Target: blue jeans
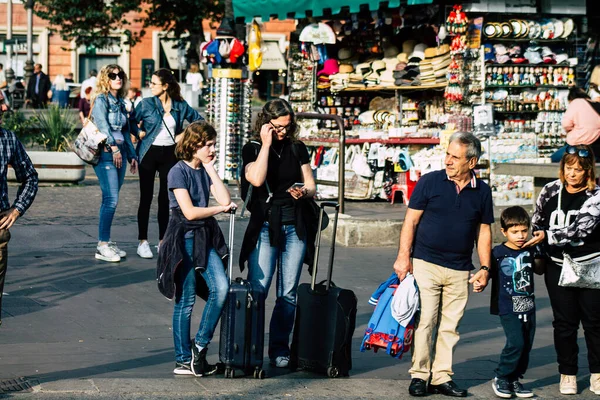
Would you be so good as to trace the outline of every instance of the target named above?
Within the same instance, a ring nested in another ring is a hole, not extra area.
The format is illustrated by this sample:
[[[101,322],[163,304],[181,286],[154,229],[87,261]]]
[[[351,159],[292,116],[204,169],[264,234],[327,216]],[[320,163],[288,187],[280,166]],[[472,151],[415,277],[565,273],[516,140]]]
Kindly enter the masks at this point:
[[[103,151],[98,164],[94,166],[94,170],[98,178],[102,193],[102,201],[99,216],[99,229],[98,240],[102,242],[106,242],[110,240],[111,226],[118,202],[120,188],[123,184],[127,166],[127,161],[123,159],[121,168],[116,168],[113,162],[113,158],[112,153]],[[120,145],[118,147],[122,150],[124,146]]]
[[[192,263],[194,238],[185,238],[186,254],[183,261],[177,270],[175,278],[176,292],[173,316],[173,333],[176,357],[176,362],[187,363],[192,359],[190,333],[191,317],[196,298],[196,272]],[[205,348],[210,343],[222,312],[229,288],[229,282],[225,272],[223,262],[215,250],[211,248],[208,255],[207,266],[202,275],[206,282],[209,290],[209,294],[198,330],[195,336],[195,343]]]
[[[500,320],[506,336],[506,343],[500,356],[500,360],[495,372],[497,378],[504,379],[511,382],[523,377],[528,367],[530,351],[531,351],[535,335],[536,325],[535,312],[527,317],[527,322],[519,318],[518,315],[512,314],[500,315]]]
[[[277,298],[270,323],[269,346],[269,356],[272,360],[279,356],[289,356],[289,338],[294,324],[296,305],[296,295],[304,257],[306,250],[306,240],[299,240],[294,225],[283,225],[281,235],[281,248],[272,247],[269,238],[268,224],[265,222],[260,233],[256,247],[249,256],[248,263],[249,267],[248,280],[254,283],[258,283],[265,288],[267,294],[277,266],[276,294]]]

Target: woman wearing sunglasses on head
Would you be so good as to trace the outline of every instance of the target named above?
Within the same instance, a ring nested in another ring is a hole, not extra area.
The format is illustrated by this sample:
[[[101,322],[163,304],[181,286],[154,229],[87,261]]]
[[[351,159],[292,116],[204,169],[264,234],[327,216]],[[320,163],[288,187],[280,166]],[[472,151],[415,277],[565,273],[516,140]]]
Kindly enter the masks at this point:
[[[138,245],[137,254],[143,258],[152,258],[153,256],[148,240],[148,229],[150,210],[153,196],[155,176],[158,171],[160,184],[159,188],[158,203],[159,245],[162,240],[166,231],[169,217],[167,178],[168,173],[177,160],[175,154],[175,145],[179,138],[178,136],[183,130],[184,121],[192,122],[203,119],[201,115],[182,99],[180,87],[171,71],[167,69],[159,69],[152,74],[150,88],[153,96],[145,98],[136,107],[136,119],[141,125],[137,150],[139,158],[140,192],[140,200],[138,210]]]
[[[566,140],[567,144],[551,155],[552,162],[560,162],[565,149],[569,145],[590,145],[595,153],[597,162],[600,161],[600,128],[600,103],[591,101],[589,96],[586,92],[579,88],[574,87],[569,90],[568,98],[569,104],[562,120],[562,126],[567,133]]]
[[[111,227],[118,201],[120,189],[123,183],[126,171],[126,159],[131,165],[131,172],[136,174],[138,165],[136,153],[131,140],[130,133],[137,134],[137,127],[135,121],[130,121],[135,117],[127,113],[123,99],[126,92],[127,76],[121,67],[115,64],[103,66],[98,76],[95,90],[92,96],[91,113],[93,121],[99,130],[108,136],[106,147],[102,152],[99,163],[94,167],[102,192],[102,201],[99,219],[99,240],[95,257],[97,259],[110,262],[118,262],[127,254],[118,248],[115,242],[111,241]]]
[[[567,146],[560,162],[559,179],[544,186],[537,201],[535,211],[532,219],[533,237],[525,246],[535,245],[542,242],[546,245],[549,258],[545,274],[545,280],[553,313],[554,342],[560,376],[560,393],[565,394],[577,394],[578,350],[578,327],[582,324],[587,348],[590,376],[590,390],[600,396],[600,312],[600,289],[582,288],[579,284],[575,287],[566,287],[564,281],[560,283],[561,271],[573,263],[585,263],[587,268],[600,269],[600,187],[596,183],[596,175],[593,149],[589,146],[585,145]]]
[[[297,139],[297,128],[293,110],[285,100],[276,99],[266,103],[257,117],[254,140],[246,144],[242,150],[243,168],[242,186],[252,185],[252,193],[248,203],[251,216],[243,241],[240,257],[241,268],[248,262],[248,279],[263,286],[267,294],[277,268],[276,301],[270,323],[269,354],[272,364],[278,367],[287,367],[289,362],[289,338],[293,327],[296,307],[296,292],[303,262],[310,261],[314,247],[314,242],[318,221],[307,205],[315,193],[316,189],[306,146]]]

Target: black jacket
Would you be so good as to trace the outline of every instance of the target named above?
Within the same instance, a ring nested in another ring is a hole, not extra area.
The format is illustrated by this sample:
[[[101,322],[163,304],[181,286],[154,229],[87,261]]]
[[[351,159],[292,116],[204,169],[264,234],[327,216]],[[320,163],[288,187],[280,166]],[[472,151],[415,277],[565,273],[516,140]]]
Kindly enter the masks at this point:
[[[27,87],[26,98],[32,100],[36,99],[40,102],[44,103],[48,101],[48,97],[47,93],[51,88],[51,83],[49,77],[44,73],[40,71],[40,77],[39,82],[38,93],[36,96],[35,90],[37,79],[37,75],[32,75],[28,82]]]
[[[228,250],[224,237],[216,219],[212,217],[203,220],[191,221],[186,219],[180,208],[173,208],[167,229],[160,247],[157,263],[157,278],[159,291],[167,298],[172,299],[176,294],[175,277],[177,268],[183,260],[185,252],[185,233],[194,230],[194,249],[192,261],[197,272],[203,272],[206,268],[209,249],[213,247],[222,259],[227,258]],[[200,297],[205,298],[206,283],[197,278],[196,283],[197,292]],[[201,287],[205,290],[197,290]]]

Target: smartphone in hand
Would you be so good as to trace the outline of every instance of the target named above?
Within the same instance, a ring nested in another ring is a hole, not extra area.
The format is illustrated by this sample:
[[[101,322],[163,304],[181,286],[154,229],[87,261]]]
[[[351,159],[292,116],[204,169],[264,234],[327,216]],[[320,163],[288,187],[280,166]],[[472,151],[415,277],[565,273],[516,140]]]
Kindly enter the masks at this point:
[[[288,192],[292,190],[293,189],[301,189],[306,185],[303,183],[295,183],[287,189]]]

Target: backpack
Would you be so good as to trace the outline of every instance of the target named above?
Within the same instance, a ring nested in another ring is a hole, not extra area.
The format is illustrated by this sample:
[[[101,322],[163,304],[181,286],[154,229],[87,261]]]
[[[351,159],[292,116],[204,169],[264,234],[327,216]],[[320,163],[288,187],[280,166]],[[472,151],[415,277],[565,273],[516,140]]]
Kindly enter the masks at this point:
[[[368,324],[360,349],[361,352],[372,349],[375,353],[380,349],[384,349],[387,354],[395,358],[401,359],[403,354],[409,351],[412,345],[414,331],[415,315],[410,321],[406,327],[402,326],[398,322],[393,316],[391,310],[391,303],[399,282],[395,282],[387,287],[380,296],[372,316]]]

